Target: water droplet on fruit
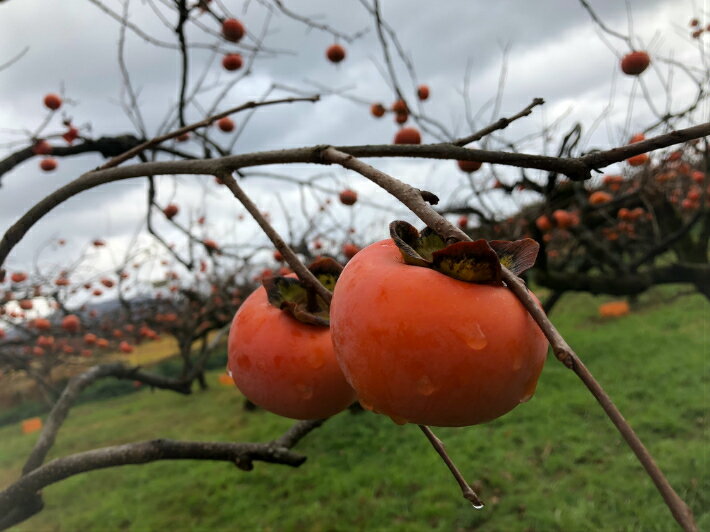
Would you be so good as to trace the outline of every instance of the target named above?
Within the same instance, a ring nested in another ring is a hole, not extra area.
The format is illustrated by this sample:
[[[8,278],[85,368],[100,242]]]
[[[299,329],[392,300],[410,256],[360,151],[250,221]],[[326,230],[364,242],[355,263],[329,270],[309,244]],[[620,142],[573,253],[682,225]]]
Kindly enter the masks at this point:
[[[313,394],[313,388],[310,386],[300,383],[295,387],[303,399],[306,400],[312,398]]]
[[[467,345],[473,349],[478,350],[484,349],[487,345],[488,341],[485,334],[478,323],[472,324],[471,330],[466,333],[465,337],[465,341]]]
[[[237,364],[240,368],[244,370],[248,370],[251,366],[252,365],[250,359],[246,355],[242,355],[237,358]]]
[[[425,396],[429,396],[436,391],[436,388],[429,377],[425,375],[425,376],[421,377],[417,382],[416,387],[418,393]]]
[[[522,403],[526,402],[530,400],[534,394],[536,388],[537,382],[535,378],[532,378],[526,385],[525,389],[521,398],[519,402]]]
[[[482,503],[473,503],[472,501],[472,507],[477,510],[484,508],[484,504]]]
[[[408,421],[408,420],[402,417],[401,417],[394,415],[389,415],[390,419],[395,423],[398,425],[403,425],[409,422]]]
[[[324,366],[325,360],[322,353],[318,351],[311,351],[307,356],[307,361],[308,365],[314,369],[318,369]]]

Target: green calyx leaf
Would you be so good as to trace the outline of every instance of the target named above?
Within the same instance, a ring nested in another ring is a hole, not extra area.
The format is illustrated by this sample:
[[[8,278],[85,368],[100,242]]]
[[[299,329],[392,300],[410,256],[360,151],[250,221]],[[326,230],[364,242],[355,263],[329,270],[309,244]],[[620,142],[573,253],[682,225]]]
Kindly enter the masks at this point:
[[[312,325],[329,327],[329,305],[324,301],[312,290],[297,278],[275,276],[263,280],[262,283],[266,291],[268,300],[271,305],[282,310],[298,321]],[[332,259],[328,258],[320,258],[310,265],[309,269],[328,290],[332,291],[342,270],[342,266]]]
[[[501,284],[502,265],[511,270],[514,274],[519,275],[533,266],[539,249],[539,244],[530,238],[514,241],[493,241],[479,240],[471,242],[459,242],[449,245],[438,235],[426,227],[420,234],[412,225],[403,221],[395,221],[390,224],[390,235],[400,251],[406,264],[432,268],[453,278],[467,282]]]

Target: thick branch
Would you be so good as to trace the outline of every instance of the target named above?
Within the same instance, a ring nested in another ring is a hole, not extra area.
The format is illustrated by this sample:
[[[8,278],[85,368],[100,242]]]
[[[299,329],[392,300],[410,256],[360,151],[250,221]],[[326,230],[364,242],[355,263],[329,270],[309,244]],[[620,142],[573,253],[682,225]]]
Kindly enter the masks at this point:
[[[163,439],[158,439],[96,449],[56,459],[34,470],[20,479],[0,493],[0,530],[18,522],[17,508],[23,506],[24,501],[36,499],[38,490],[72,476],[85,472],[117,466],[148,463],[160,460],[181,460],[186,459],[228,461],[245,470],[252,469],[252,461],[260,461],[297,467],[305,461],[307,457],[291,452],[288,448],[270,443],[188,442]],[[27,519],[30,515],[21,515],[21,519]]]
[[[121,180],[149,175],[169,175],[182,174],[205,175],[222,175],[244,167],[290,163],[323,163],[321,156],[324,146],[313,147],[236,155],[213,159],[146,163],[86,173],[43,199],[24,214],[5,234],[0,242],[0,266],[13,247],[36,222],[55,207],[77,194],[100,185]],[[710,134],[710,122],[702,125],[680,130],[645,141],[603,152],[596,152],[580,158],[562,158],[516,153],[469,149],[446,143],[426,145],[379,145],[342,147],[337,150],[357,157],[415,157],[441,159],[470,160],[559,172],[575,180],[583,180],[591,177],[590,169],[621,161],[633,155],[683,142]]]

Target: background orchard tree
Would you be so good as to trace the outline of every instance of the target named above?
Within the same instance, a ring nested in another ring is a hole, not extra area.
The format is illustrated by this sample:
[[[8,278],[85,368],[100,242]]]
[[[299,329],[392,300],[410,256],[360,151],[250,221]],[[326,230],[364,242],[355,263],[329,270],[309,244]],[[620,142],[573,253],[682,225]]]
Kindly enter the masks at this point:
[[[481,25],[481,40],[451,61],[453,44],[422,30],[422,24],[445,27],[448,35],[470,35],[470,20],[503,20],[506,14],[461,3],[452,12],[408,21],[401,13],[428,13],[431,7],[362,0],[337,13],[324,3],[325,18],[297,10],[277,0],[228,5],[208,0],[142,3],[90,1],[95,69],[82,71],[74,60],[42,90],[29,54],[10,56],[0,75],[26,76],[34,90],[10,95],[16,109],[30,109],[8,119],[0,170],[4,236],[0,243],[0,264],[4,269],[4,339],[0,339],[1,367],[34,376],[53,401],[50,378],[54,367],[66,367],[98,341],[128,353],[136,342],[163,334],[176,337],[182,363],[181,375],[168,379],[123,363],[101,363],[72,378],[57,400],[19,480],[0,493],[1,527],[19,523],[42,509],[41,488],[71,475],[98,468],[172,458],[227,460],[248,471],[256,460],[299,466],[305,459],[289,449],[323,421],[303,421],[270,443],[252,444],[152,440],[93,450],[43,463],[70,408],[84,387],[109,375],[187,393],[195,379],[205,386],[203,367],[240,304],[258,282],[293,271],[324,303],[333,296],[303,265],[322,254],[347,262],[364,246],[384,236],[391,220],[422,221],[447,244],[479,238],[502,240],[532,237],[541,244],[540,259],[527,279],[553,290],[547,310],[568,290],[634,296],[657,284],[682,281],[708,297],[708,134],[706,33],[695,12],[669,17],[671,7],[660,2],[637,7],[586,3],[557,6],[583,29],[567,48],[583,47],[595,71],[558,48],[530,57],[499,39],[503,23]],[[581,378],[643,464],[678,523],[687,530],[697,529],[690,509],[679,497],[609,397],[529,295],[522,280],[504,266],[500,277],[540,325],[557,358]],[[449,467],[467,499],[479,507],[481,503],[430,429],[420,426]],[[536,31],[521,35],[513,24],[504,39],[534,48],[540,38]],[[116,311],[92,315],[91,298],[116,299]],[[38,241],[53,241],[59,262],[48,262]],[[623,30],[607,25],[627,7],[628,20]],[[78,41],[65,49],[68,56],[79,57],[87,51]],[[3,8],[20,21],[26,14],[11,1]],[[660,36],[653,34],[658,20],[673,19]],[[561,79],[567,83],[541,84],[537,78]],[[580,95],[593,78],[605,80]]]

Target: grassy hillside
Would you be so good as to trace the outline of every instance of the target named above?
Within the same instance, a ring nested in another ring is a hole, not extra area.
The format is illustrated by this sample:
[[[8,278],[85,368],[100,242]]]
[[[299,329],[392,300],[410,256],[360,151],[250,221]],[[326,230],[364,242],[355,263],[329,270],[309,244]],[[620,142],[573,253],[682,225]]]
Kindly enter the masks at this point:
[[[93,472],[72,478],[45,489],[46,509],[16,530],[257,530],[446,530],[521,531],[676,530],[674,521],[648,478],[589,393],[569,370],[550,358],[533,399],[495,422],[464,429],[435,429],[468,479],[476,482],[487,505],[478,511],[460,497],[458,488],[415,425],[397,426],[383,415],[341,413],[302,441],[296,449],[308,455],[308,461],[298,469],[258,463],[250,474],[222,463],[168,462]],[[642,296],[637,312],[609,322],[596,318],[596,306],[605,299],[583,295],[567,296],[551,316],[630,421],[678,491],[693,508],[701,529],[710,530],[710,484],[708,423],[710,416],[708,341],[710,306],[701,296],[684,297],[664,305],[671,289]],[[292,422],[264,412],[244,413],[236,390],[217,385],[217,372],[211,374],[212,389],[189,397],[146,390],[123,397],[81,405],[74,410],[59,437],[51,457],[102,446],[156,437],[214,440],[263,441],[279,435]],[[17,425],[0,428],[0,487],[15,479],[36,435],[21,436]]]

